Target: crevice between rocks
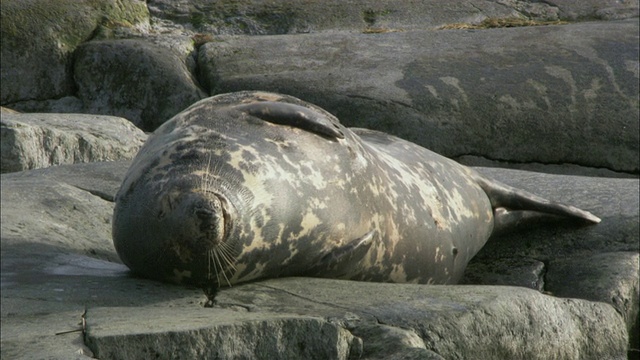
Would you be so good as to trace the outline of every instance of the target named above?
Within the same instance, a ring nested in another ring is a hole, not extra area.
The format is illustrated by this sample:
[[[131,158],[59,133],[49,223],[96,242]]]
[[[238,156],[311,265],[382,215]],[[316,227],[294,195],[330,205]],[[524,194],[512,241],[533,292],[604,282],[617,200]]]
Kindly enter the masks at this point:
[[[526,167],[547,166],[560,167],[554,171],[549,171],[549,173],[561,175],[592,176],[603,176],[596,173],[598,172],[611,172],[610,176],[604,177],[610,177],[629,178],[636,179],[640,177],[640,172],[630,171],[622,171],[606,167],[592,167],[585,164],[561,162],[540,162],[536,161],[528,162],[519,161],[494,158],[478,153],[465,153],[463,154],[451,155],[450,158],[467,166],[493,167],[508,168],[512,168],[516,170],[527,170]],[[465,157],[472,157],[469,159],[460,159]],[[493,164],[486,164],[482,162],[490,162]],[[569,167],[579,167],[571,169]],[[560,170],[565,169],[565,171]]]
[[[399,327],[393,324],[387,324],[374,314],[362,309],[355,311],[351,308],[327,302],[315,300],[296,293],[279,288],[261,284],[254,284],[257,286],[276,291],[317,304],[324,305],[333,308],[342,309],[359,315],[364,314],[370,318],[361,323],[358,319],[349,319],[345,317],[330,317],[324,319],[327,321],[341,327],[350,333],[355,337],[361,339],[362,343],[363,349],[359,351],[361,357],[368,359],[366,348],[366,344],[376,344],[380,342],[379,336],[384,336],[387,347],[392,344],[396,351],[386,354],[389,356],[408,354],[415,350],[433,353],[436,357],[440,355],[428,347],[425,339],[416,332],[416,329]],[[413,333],[420,342],[422,346],[411,347],[407,345],[408,333]],[[375,355],[375,351],[369,355],[374,355],[373,358],[378,359]],[[393,333],[390,337],[384,334]],[[420,351],[419,356],[425,356]]]
[[[115,195],[111,195],[98,190],[94,190],[71,184],[67,184],[69,185],[80,190],[88,192],[93,195],[102,199],[103,200],[113,203],[115,200]]]
[[[377,103],[390,103],[414,110],[416,110],[410,105],[399,101],[393,100],[389,100],[382,102],[378,99],[373,98],[365,96],[352,94],[346,94],[344,95],[348,98],[352,98],[359,99],[376,102]]]
[[[349,311],[354,313],[354,310],[348,307],[338,305],[333,303],[329,303],[313,299],[279,288],[261,284],[256,284],[256,286],[267,288],[273,290],[282,292],[292,296],[298,298],[314,303],[324,305],[333,308],[337,308]],[[378,317],[373,314],[361,309],[356,312],[360,313],[365,314],[369,316],[376,321],[377,324],[386,325],[385,323],[381,321]]]
[[[547,289],[547,275],[549,267],[549,262],[550,261],[541,259],[535,258],[532,259],[538,261],[543,264],[543,267],[539,276],[539,281],[541,282],[540,287],[542,293],[544,294],[548,294],[553,295]]]

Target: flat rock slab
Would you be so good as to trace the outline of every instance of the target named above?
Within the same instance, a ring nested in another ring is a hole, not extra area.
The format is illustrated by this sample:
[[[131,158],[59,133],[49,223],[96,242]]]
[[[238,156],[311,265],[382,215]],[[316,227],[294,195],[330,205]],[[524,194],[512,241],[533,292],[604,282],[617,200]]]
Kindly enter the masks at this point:
[[[638,83],[639,28],[637,19],[621,21],[581,23],[565,25],[479,30],[428,30],[378,34],[324,33],[301,35],[219,37],[201,47],[199,52],[200,80],[214,93],[254,89],[290,94],[320,106],[337,116],[345,125],[375,129],[394,134],[449,157],[479,155],[491,159],[518,162],[567,163],[637,173],[639,160]]]
[[[220,295],[218,308],[201,308],[166,310],[157,309],[105,308],[87,310],[87,343],[99,358],[135,358],[153,356],[159,358],[190,358],[194,355],[224,359],[242,358],[265,359],[275,354],[276,358],[346,359],[363,355],[367,358],[372,355],[368,348],[374,345],[365,337],[356,338],[351,334],[369,334],[368,330],[380,324],[403,331],[407,339],[412,334],[423,341],[404,346],[432,350],[447,359],[484,358],[545,359],[552,358],[567,359],[609,357],[625,358],[626,352],[626,331],[616,312],[605,304],[573,299],[559,299],[521,288],[473,286],[424,286],[400,284],[383,284],[300,278],[290,278],[257,283],[226,290]],[[233,312],[224,307],[241,308]]]

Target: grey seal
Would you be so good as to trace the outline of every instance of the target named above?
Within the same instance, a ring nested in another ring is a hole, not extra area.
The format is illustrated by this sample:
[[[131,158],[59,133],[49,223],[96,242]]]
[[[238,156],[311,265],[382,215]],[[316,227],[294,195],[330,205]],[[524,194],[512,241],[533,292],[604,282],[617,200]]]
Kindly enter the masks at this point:
[[[530,210],[580,219],[595,224],[601,220],[587,211],[549,201],[482,176],[478,172],[410,142],[376,131],[345,127],[327,111],[291,96],[254,91],[224,94],[201,100],[165,123],[152,134],[134,159],[117,195],[113,219],[113,238],[116,250],[124,263],[136,273],[151,278],[212,288],[267,278],[302,275],[367,281],[434,284],[456,284],[470,260],[483,246],[492,233],[501,209]]]

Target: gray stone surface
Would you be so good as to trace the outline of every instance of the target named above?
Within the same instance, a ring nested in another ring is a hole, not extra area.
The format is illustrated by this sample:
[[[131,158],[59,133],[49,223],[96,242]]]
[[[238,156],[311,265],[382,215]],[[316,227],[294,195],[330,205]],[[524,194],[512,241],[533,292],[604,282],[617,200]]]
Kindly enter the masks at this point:
[[[137,0],[63,0],[54,2],[34,0],[3,0],[0,4],[1,17],[0,32],[2,38],[0,78],[0,100],[2,104],[28,100],[43,100],[57,98],[73,94],[74,84],[70,68],[73,50],[80,44],[98,35],[100,31],[112,28],[132,28],[148,26],[149,14],[145,3]]]
[[[546,290],[557,296],[579,298],[610,303],[623,316],[629,332],[630,344],[640,344],[640,316],[637,305],[640,301],[639,296],[640,289],[638,277],[639,270],[639,257],[637,252],[607,252],[586,257],[564,258],[550,261],[546,277]]]
[[[201,90],[184,62],[184,58],[174,51],[143,40],[123,39],[125,40],[109,40],[89,42],[77,48],[74,74],[78,87],[78,97],[82,100],[85,112],[115,115],[125,117],[144,130],[152,131],[161,124],[196,101],[206,96],[205,92]]]
[[[312,0],[308,1],[288,0],[275,2],[262,0],[242,0],[229,3],[210,0],[173,1],[169,0],[149,0],[148,5],[156,27],[163,29],[186,29],[217,34],[248,34],[252,35],[309,33],[327,31],[356,31],[384,30],[401,31],[432,28],[453,23],[478,23],[487,18],[531,18],[537,20],[548,20],[621,19],[638,16],[638,1],[591,0],[587,1],[563,0],[547,1],[491,0],[474,0],[447,2],[428,0],[395,1],[391,0],[355,0],[347,2],[336,0]]]
[[[55,247],[66,253],[75,252],[117,262],[118,258],[113,251],[113,245],[111,241],[111,221],[112,203],[72,185],[45,178],[16,179],[2,174],[2,251],[8,250],[10,246],[33,246],[33,244],[41,244],[46,247]]]
[[[193,359],[197,358],[214,359],[346,359],[353,354],[350,350],[353,343],[362,343],[345,328],[318,317],[288,313],[281,314],[265,312],[249,313],[223,309],[209,309],[193,307],[171,309],[170,317],[164,309],[151,307],[139,308],[124,307],[97,308],[87,311],[87,346],[92,349],[95,356],[101,359],[139,359],[143,358],[166,359]],[[132,318],[153,320],[132,322]]]
[[[308,33],[327,31],[354,31],[361,32],[371,28],[401,30],[432,27],[453,22],[478,22],[487,17],[511,17],[516,16],[520,13],[511,7],[491,1],[477,0],[451,2],[425,1],[360,0],[347,2],[336,0],[323,1],[315,0],[302,2],[294,0],[272,2],[261,0],[244,0],[231,3],[223,3],[210,0],[195,0],[178,2],[166,0],[151,0],[149,4],[150,13],[155,18],[173,25],[192,30],[217,34],[241,34],[254,35]]]
[[[224,312],[226,306],[249,306],[251,311],[237,310],[231,318],[242,319],[255,314],[259,322],[261,314],[312,314],[326,318],[338,328],[355,330],[362,326],[367,327],[383,323],[383,331],[393,328],[399,332],[407,328],[419,335],[404,347],[415,348],[414,343],[422,342],[425,347],[448,359],[464,359],[477,356],[485,359],[518,358],[527,359],[570,358],[624,357],[627,338],[624,327],[615,311],[608,305],[581,300],[552,298],[527,289],[502,287],[421,286],[402,284],[383,284],[341,281],[321,279],[292,278],[267,281],[226,290],[220,295],[218,307],[211,309],[195,309],[204,323],[224,324],[230,320]],[[176,311],[176,316],[187,321],[178,325],[173,321],[163,326],[162,315],[157,314],[153,325],[132,323],[133,309],[107,309],[95,313],[87,312],[87,336],[92,350],[101,344],[115,352],[113,358],[120,358],[124,353],[123,343],[112,338],[118,336],[125,338],[142,332],[156,334],[148,339],[137,335],[135,347],[143,348],[162,342],[154,348],[180,348],[175,343],[192,344],[188,349],[200,349],[199,353],[208,355],[208,349],[219,335],[212,336],[210,342],[171,341],[169,335],[202,328],[204,324]],[[237,346],[224,355],[230,358],[243,353],[245,347]],[[304,332],[306,323],[290,323],[291,328]],[[247,359],[269,358],[256,351],[248,354]],[[281,335],[277,332],[264,334],[266,342]],[[371,344],[366,337],[361,339],[365,354]],[[230,333],[226,341],[233,343],[234,329],[228,328]],[[341,343],[339,336],[333,338],[330,348]],[[346,356],[331,356],[336,359],[346,359]],[[176,351],[175,357],[187,358]],[[256,324],[259,330],[266,325]],[[387,343],[390,337],[381,337]],[[244,342],[252,342],[245,336]],[[356,355],[351,351],[345,355]]]
[[[543,2],[547,5],[558,8],[560,17],[568,20],[589,19],[613,20],[633,17],[638,17],[638,1],[597,0],[591,1],[569,0],[550,0]]]
[[[412,31],[383,34],[349,34],[343,33],[249,37],[230,37],[203,45],[198,55],[203,84],[213,93],[256,89],[292,94],[331,111],[347,125],[376,129],[395,134],[447,156],[480,155],[490,159],[520,162],[567,163],[637,173],[640,149],[638,113],[638,20],[470,31],[464,30]]]
[[[2,175],[1,243],[2,247],[2,358],[85,358],[90,355],[102,358],[138,358],[156,354],[161,358],[190,358],[203,355],[222,356],[240,355],[258,359],[275,354],[301,356],[312,353],[325,358],[399,359],[514,358],[560,358],[573,359],[626,358],[629,324],[637,310],[637,229],[638,204],[628,200],[637,196],[638,180],[631,179],[582,178],[483,168],[483,172],[554,199],[568,201],[592,211],[603,218],[603,224],[581,228],[565,222],[545,221],[492,238],[479,262],[500,261],[508,253],[528,259],[540,258],[546,278],[543,289],[559,296],[587,298],[598,302],[550,296],[523,287],[497,286],[430,286],[364,283],[322,279],[295,278],[264,281],[221,290],[215,308],[203,308],[205,298],[201,290],[159,283],[131,277],[116,255],[110,238],[112,198],[128,166],[128,161],[66,165]],[[514,266],[503,276],[514,279],[513,272],[532,273],[524,266]],[[528,237],[537,239],[540,244],[524,241]],[[534,261],[528,268],[540,272]],[[84,333],[81,323],[86,308]],[[254,351],[268,349],[268,355]],[[583,272],[597,261],[599,265]]]
[[[146,135],[126,119],[109,116],[74,114],[23,114],[3,112],[0,124],[1,148],[1,163],[0,172],[5,173],[47,167],[54,165],[85,162],[110,161],[129,159],[133,158],[146,139]]]

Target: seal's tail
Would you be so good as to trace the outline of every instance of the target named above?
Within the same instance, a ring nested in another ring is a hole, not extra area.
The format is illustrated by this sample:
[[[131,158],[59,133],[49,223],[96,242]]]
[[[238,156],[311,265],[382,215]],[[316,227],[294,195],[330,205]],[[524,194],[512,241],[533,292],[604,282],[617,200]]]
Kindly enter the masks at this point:
[[[509,210],[518,210],[533,211],[581,219],[594,223],[598,223],[602,220],[591,213],[572,206],[553,202],[523,190],[518,189],[494,180],[491,180],[474,171],[474,178],[488,196],[494,209],[499,208],[505,208]]]

